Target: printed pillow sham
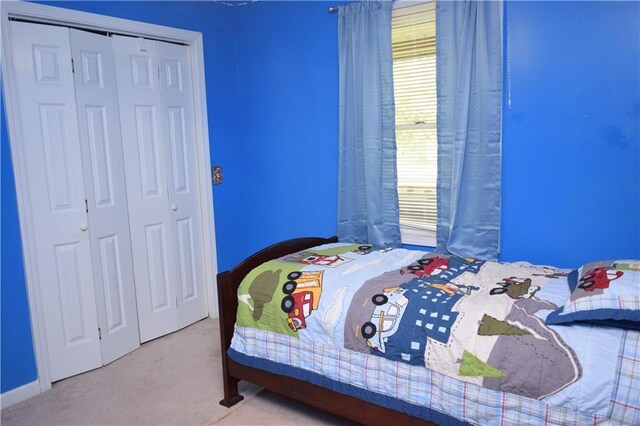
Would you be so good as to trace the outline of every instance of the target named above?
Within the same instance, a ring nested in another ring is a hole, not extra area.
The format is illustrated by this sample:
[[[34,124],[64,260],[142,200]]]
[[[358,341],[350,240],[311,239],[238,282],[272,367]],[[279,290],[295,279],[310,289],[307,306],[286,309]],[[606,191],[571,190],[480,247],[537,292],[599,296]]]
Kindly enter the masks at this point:
[[[570,273],[568,278],[571,294],[569,301],[563,306],[551,313],[546,320],[546,324],[564,324],[579,321],[583,321],[625,328],[640,329],[640,260],[610,260],[589,263]]]

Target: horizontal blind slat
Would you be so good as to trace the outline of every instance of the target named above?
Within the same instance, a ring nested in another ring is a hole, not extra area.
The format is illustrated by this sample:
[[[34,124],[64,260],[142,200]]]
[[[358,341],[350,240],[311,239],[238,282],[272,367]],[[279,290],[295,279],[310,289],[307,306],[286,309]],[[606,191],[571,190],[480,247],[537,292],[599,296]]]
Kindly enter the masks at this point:
[[[394,88],[396,111],[397,166],[398,176],[398,191],[401,227],[408,227],[413,231],[419,230],[435,231],[437,210],[436,184],[437,180],[437,136],[436,129],[437,107],[436,72],[435,2],[430,2],[394,10],[392,37]]]

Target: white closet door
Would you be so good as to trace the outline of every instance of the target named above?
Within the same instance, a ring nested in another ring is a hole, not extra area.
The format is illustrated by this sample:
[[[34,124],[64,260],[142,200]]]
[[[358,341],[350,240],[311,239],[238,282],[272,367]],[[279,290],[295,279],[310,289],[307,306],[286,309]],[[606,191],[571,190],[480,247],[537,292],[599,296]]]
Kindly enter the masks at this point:
[[[175,244],[175,258],[177,272],[178,326],[180,328],[206,317],[208,313],[204,282],[203,246],[198,197],[197,162],[195,147],[195,126],[193,92],[188,47],[169,43],[157,42],[160,71],[160,84],[163,120],[163,134],[166,135],[165,145],[169,160],[168,179],[169,196],[171,204],[171,230]]]
[[[98,319],[101,332],[102,363],[107,364],[139,347],[139,337],[136,305],[134,275],[129,228],[128,211],[120,128],[114,58],[110,39],[102,35],[71,29],[71,42],[75,68],[74,72],[79,128],[89,214],[91,222],[90,242],[92,255]]]
[[[52,380],[58,380],[102,365],[97,321],[87,218],[74,91],[74,83],[72,75],[69,30],[65,28],[14,22],[10,22],[14,42],[13,57],[8,60],[14,67],[16,79],[25,156],[28,160],[27,169],[30,211],[36,243],[37,266],[41,291],[46,336]]]
[[[175,256],[173,249],[170,210],[168,195],[167,168],[162,121],[162,110],[158,77],[157,42],[121,36],[112,36],[115,58],[128,198],[130,229],[132,242],[140,336],[142,342],[164,335],[177,329],[177,310]]]

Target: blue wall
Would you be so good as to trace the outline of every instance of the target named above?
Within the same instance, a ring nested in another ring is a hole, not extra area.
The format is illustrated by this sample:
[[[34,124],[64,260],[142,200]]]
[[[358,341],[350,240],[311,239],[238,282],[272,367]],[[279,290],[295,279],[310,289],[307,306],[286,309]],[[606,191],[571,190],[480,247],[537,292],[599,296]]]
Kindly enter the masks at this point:
[[[0,155],[1,163],[0,172],[1,186],[0,190],[1,200],[0,219],[1,251],[0,275],[1,283],[0,306],[0,323],[1,327],[0,338],[0,388],[2,392],[36,380],[37,374],[31,336],[31,330],[23,264],[21,239],[18,218],[16,195],[14,179],[5,119],[4,105],[2,105],[0,129]]]
[[[571,267],[592,259],[619,257],[640,257],[640,104],[639,54],[640,46],[640,3],[516,2],[507,4],[506,12],[510,83],[505,78],[505,98],[511,93],[511,108],[504,102],[502,260],[522,260]],[[283,239],[304,235],[334,235],[336,229],[338,108],[337,17],[327,13],[327,2],[259,2],[235,8],[209,2],[184,3],[164,2],[60,2],[55,5],[200,31],[204,37],[212,164],[222,164],[226,180],[214,192],[219,270],[227,269],[260,248]],[[33,380],[35,371],[20,256],[4,260],[7,247],[15,248],[19,240],[6,137],[2,135],[2,392]],[[9,370],[13,381],[4,381]]]
[[[503,118],[503,196],[501,258],[505,260],[520,260],[571,267],[596,259],[640,257],[640,2],[510,2],[506,6],[508,63],[511,79],[505,79],[505,99],[511,94],[511,108],[505,103]]]
[[[328,14],[326,2],[259,2],[240,8],[243,18],[241,36],[239,79],[241,83],[241,109],[237,112],[242,118],[244,141],[241,160],[244,168],[245,228],[247,255],[275,242],[290,238],[309,235],[330,236],[336,234],[337,212],[338,64],[337,59],[337,16]]]

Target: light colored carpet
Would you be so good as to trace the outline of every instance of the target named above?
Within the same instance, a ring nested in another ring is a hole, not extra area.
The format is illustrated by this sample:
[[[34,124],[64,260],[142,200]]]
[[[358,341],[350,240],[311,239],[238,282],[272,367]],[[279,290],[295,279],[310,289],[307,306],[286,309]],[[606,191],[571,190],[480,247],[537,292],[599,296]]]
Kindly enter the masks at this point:
[[[102,368],[55,383],[52,390],[1,411],[2,425],[146,425],[161,424],[184,425],[210,425],[214,424],[235,425],[315,425],[319,424],[350,425],[348,421],[285,398],[244,382],[240,382],[240,390],[246,399],[230,409],[221,406],[217,403],[223,397],[218,320],[205,319],[180,331],[144,344],[137,350]]]

